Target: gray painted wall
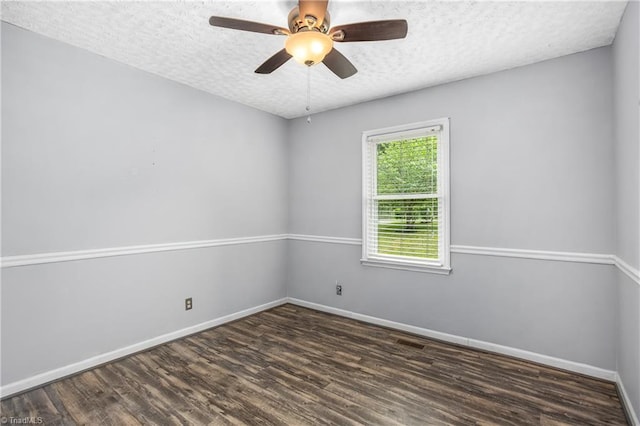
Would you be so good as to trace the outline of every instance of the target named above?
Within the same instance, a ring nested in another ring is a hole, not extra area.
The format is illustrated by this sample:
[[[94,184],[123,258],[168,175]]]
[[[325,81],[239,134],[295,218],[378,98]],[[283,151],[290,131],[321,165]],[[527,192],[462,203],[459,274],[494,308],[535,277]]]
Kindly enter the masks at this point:
[[[361,131],[443,117],[451,117],[451,185],[452,243],[462,245],[599,253],[611,253],[615,246],[612,220],[613,153],[610,144],[601,143],[612,139],[610,48],[602,48],[550,61],[315,115],[311,125],[302,118],[290,122],[290,194],[289,231],[295,233],[360,238],[361,232]]]
[[[618,331],[617,364],[617,371],[634,408],[637,417],[640,418],[640,285],[630,279],[622,272],[618,272],[617,276],[618,282],[618,304],[619,314],[617,327]]]
[[[615,366],[615,312],[617,300],[613,285],[614,271],[611,266],[452,254],[453,274],[447,276],[360,266],[361,250],[359,246],[292,241],[290,249],[288,296],[371,316],[451,334],[503,345],[613,370]],[[343,286],[343,296],[335,296],[335,280],[340,280]]]
[[[602,48],[545,62],[316,115],[311,126],[302,118],[290,122],[290,194],[289,233],[344,237],[361,237],[361,131],[440,117],[451,118],[451,188],[452,244],[523,249],[596,253],[611,253],[615,246],[613,220],[613,175],[612,122],[612,76],[610,48]],[[614,370],[617,301],[614,270],[610,266],[463,255],[452,255],[452,275],[445,277],[422,273],[402,272],[360,266],[359,247],[296,241],[290,250],[288,289],[289,296],[395,321],[545,354]],[[335,279],[343,282],[344,297],[334,296]]]
[[[114,257],[4,269],[2,281],[2,385],[7,384],[160,336],[284,297],[286,241]],[[188,312],[183,309],[185,297],[193,297],[194,308]]]
[[[287,179],[286,120],[233,103],[3,23],[2,33],[2,256],[286,233]],[[286,241],[273,242],[2,269],[2,385],[11,382],[285,296]],[[185,313],[183,305],[185,297],[194,297],[194,310]]]
[[[640,132],[639,120],[640,82],[639,55],[638,2],[632,1],[627,6],[612,48],[612,56],[614,75],[614,109],[616,216],[616,254],[634,268],[640,268],[640,191],[639,187],[640,177]]]
[[[3,205],[3,256],[9,255],[260,235],[286,233],[287,193],[283,189],[286,179],[285,120],[152,75],[3,23],[2,32]]]
[[[612,50],[614,77],[614,116],[615,170],[617,242],[616,255],[637,270],[640,266],[640,211],[639,207],[640,187],[640,86],[639,81],[640,71],[639,62],[640,38],[639,21],[640,7],[638,2],[629,2],[614,42]],[[634,405],[636,414],[640,419],[640,286],[622,273],[618,273],[619,297],[618,353],[617,370]]]

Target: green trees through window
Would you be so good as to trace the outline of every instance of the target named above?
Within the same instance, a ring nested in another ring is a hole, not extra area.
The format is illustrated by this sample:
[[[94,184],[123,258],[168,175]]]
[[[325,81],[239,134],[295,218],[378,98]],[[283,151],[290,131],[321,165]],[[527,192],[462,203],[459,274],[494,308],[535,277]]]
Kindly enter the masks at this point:
[[[383,254],[431,259],[438,259],[439,202],[438,195],[438,136],[434,135],[418,138],[378,143],[376,147],[376,182],[375,186],[377,207],[377,252]]]

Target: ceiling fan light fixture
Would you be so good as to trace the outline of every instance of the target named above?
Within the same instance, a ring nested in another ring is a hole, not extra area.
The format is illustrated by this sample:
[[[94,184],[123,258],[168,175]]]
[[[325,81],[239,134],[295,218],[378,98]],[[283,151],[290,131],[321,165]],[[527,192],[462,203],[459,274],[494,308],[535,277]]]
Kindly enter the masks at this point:
[[[310,66],[323,62],[329,70],[342,79],[353,76],[357,71],[354,65],[343,55],[333,47],[334,43],[392,40],[406,37],[408,28],[407,21],[403,19],[358,22],[334,27],[330,27],[330,17],[327,8],[329,0],[297,0],[298,5],[292,8],[288,16],[288,29],[268,24],[219,16],[211,16],[209,20],[211,26],[274,35],[286,35],[285,47],[270,57],[254,71],[258,74],[270,74],[292,58],[304,65]]]
[[[298,62],[305,65],[313,65],[321,62],[325,57],[333,48],[333,40],[326,34],[313,30],[302,31],[289,35],[285,44],[285,50]]]

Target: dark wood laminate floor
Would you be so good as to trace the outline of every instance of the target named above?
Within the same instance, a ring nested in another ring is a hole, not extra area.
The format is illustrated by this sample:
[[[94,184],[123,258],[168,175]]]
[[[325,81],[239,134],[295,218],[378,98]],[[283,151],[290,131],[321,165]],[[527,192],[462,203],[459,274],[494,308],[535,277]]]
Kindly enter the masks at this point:
[[[88,424],[99,425],[156,424],[261,424],[314,425],[319,424],[414,425],[582,425],[627,424],[613,384],[503,356],[473,350],[410,335],[291,305],[285,305],[126,358],[2,401],[1,408],[4,417],[42,419],[43,424]]]

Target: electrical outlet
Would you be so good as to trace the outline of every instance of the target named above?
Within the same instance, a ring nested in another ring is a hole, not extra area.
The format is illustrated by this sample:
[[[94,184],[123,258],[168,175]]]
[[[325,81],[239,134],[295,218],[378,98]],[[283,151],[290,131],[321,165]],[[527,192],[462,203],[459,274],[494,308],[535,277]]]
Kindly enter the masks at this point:
[[[193,304],[191,296],[190,298],[185,299],[185,310],[191,310],[193,308]]]
[[[336,294],[340,296],[342,295],[342,286],[337,280],[336,282]]]

